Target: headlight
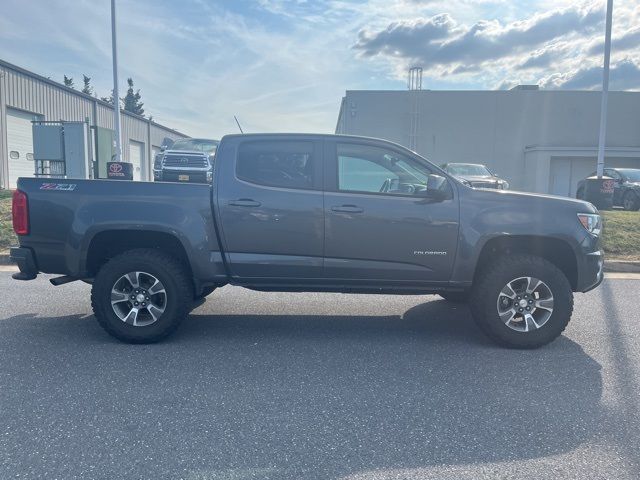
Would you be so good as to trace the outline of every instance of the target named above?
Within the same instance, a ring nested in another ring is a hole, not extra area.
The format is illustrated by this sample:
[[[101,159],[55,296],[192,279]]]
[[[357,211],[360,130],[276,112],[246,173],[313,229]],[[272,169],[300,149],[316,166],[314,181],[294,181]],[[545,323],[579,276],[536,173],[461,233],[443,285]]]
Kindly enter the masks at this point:
[[[600,215],[596,214],[585,214],[579,213],[577,215],[579,220],[583,227],[593,235],[597,236],[601,233],[602,227],[601,219]]]

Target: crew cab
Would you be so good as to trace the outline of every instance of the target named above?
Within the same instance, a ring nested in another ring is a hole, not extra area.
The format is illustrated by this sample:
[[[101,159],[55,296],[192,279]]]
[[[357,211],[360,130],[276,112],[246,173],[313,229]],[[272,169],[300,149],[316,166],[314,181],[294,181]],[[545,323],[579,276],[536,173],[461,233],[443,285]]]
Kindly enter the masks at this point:
[[[467,302],[478,325],[491,339],[509,347],[534,348],[553,340],[565,329],[573,309],[573,293],[590,291],[602,281],[603,258],[599,240],[601,223],[597,210],[588,202],[551,196],[469,188],[427,160],[401,146],[383,140],[349,136],[298,134],[225,135],[218,147],[212,185],[91,180],[19,178],[12,214],[20,245],[10,251],[20,270],[13,278],[30,281],[42,272],[62,275],[50,280],[55,286],[80,279],[91,284],[94,315],[105,330],[122,341],[140,343],[159,341],[175,330],[188,312],[215,289],[229,284],[262,291],[404,294],[437,294],[450,301]]]

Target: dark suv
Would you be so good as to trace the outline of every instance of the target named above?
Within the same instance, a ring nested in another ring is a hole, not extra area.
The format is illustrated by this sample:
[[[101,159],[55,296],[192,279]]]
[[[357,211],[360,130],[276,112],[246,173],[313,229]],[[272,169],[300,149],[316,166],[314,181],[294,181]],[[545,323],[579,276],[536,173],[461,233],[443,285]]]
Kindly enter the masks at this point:
[[[604,168],[604,176],[614,179],[614,189],[613,206],[622,206],[625,210],[632,211],[636,211],[640,209],[640,169],[622,168]],[[585,199],[585,180],[581,180],[578,184],[576,196],[579,199]],[[590,176],[596,176],[597,172],[593,172]]]
[[[218,140],[189,138],[175,141],[172,146],[157,155],[154,161],[154,181],[205,183],[211,184],[213,176],[213,163],[216,150],[219,144]]]

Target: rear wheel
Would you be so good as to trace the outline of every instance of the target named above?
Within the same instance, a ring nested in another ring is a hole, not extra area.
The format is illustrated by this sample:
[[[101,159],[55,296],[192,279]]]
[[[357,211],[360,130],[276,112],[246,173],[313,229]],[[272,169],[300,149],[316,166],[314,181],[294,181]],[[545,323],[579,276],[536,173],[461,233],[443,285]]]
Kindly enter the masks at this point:
[[[172,257],[156,250],[146,249],[136,249],[118,255],[105,264],[98,273],[93,284],[91,297],[93,309],[98,322],[109,334],[122,341],[132,343],[150,343],[159,341],[172,333],[188,313],[193,299],[193,292],[191,282],[183,266]]]
[[[552,341],[561,334],[569,322],[573,308],[573,295],[571,287],[565,275],[551,263],[539,257],[522,254],[504,256],[479,275],[471,295],[470,306],[474,319],[483,332],[494,341],[504,346],[516,348],[537,348]]]
[[[632,191],[627,191],[623,198],[623,206],[624,210],[631,211],[636,211],[640,209],[640,199],[639,195]]]

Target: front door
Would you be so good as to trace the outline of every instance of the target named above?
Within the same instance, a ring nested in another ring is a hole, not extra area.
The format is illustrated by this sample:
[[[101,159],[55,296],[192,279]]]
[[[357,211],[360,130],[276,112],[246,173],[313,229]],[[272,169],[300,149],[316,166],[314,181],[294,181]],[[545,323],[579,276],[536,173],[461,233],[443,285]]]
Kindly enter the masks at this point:
[[[449,280],[456,252],[459,220],[458,200],[451,185],[446,184],[449,194],[447,198],[436,200],[425,195],[428,175],[435,172],[428,162],[400,148],[396,150],[381,143],[361,140],[328,141],[326,145],[325,180],[327,187],[325,194],[325,277],[352,281],[359,284],[414,284],[444,282]]]
[[[220,227],[232,276],[249,281],[254,278],[257,283],[269,283],[273,281],[311,281],[322,278],[322,262],[324,234],[324,220],[321,169],[321,142],[313,137],[296,136],[294,140],[272,140],[268,139],[234,140],[226,143],[224,152],[219,152],[215,185],[220,218]]]

